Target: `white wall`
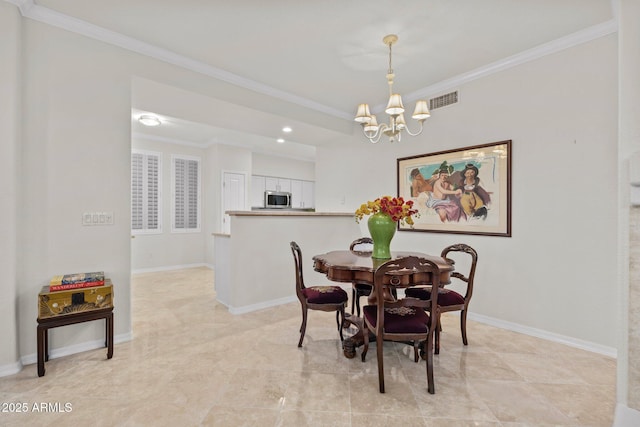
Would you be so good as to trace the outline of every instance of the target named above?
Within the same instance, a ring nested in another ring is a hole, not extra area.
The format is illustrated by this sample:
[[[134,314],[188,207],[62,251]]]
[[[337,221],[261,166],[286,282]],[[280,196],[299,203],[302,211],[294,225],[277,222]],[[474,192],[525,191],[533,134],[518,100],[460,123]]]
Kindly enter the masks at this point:
[[[19,65],[21,40],[19,36],[21,26],[20,16],[16,8],[3,1],[0,5],[0,25],[3,35],[0,39],[0,112],[0,142],[0,159],[4,159],[0,172],[0,246],[0,269],[3,273],[3,279],[0,283],[0,292],[2,296],[3,308],[0,312],[0,334],[2,345],[0,345],[0,377],[4,370],[14,371],[20,368],[16,363],[18,355],[17,314],[17,240],[18,218],[17,213],[18,199],[18,185],[20,101],[20,77],[21,70]]]
[[[142,137],[133,137],[132,142],[132,148],[158,152],[162,154],[162,231],[158,234],[137,234],[131,241],[131,268],[134,273],[142,271],[193,265],[201,265],[205,263],[205,248],[206,244],[205,221],[211,217],[206,200],[214,190],[210,182],[206,178],[206,172],[209,168],[205,149],[149,140]],[[176,233],[171,231],[171,206],[173,202],[171,184],[171,161],[172,155],[186,155],[200,158],[201,176],[201,232],[180,232]]]
[[[114,283],[115,315],[115,333],[119,340],[131,331],[130,300],[130,159],[130,70],[125,69],[118,49],[28,20],[23,20],[23,48],[24,61],[23,84],[22,157],[19,186],[23,199],[20,209],[20,239],[18,283],[18,312],[19,350],[22,358],[33,358],[36,345],[37,294],[53,275],[71,272],[104,270]],[[51,349],[104,339],[104,325],[92,322],[84,326],[75,325],[54,330],[50,335]],[[110,226],[82,226],[82,213],[92,211],[114,211],[115,224]]]
[[[257,175],[270,176],[311,181],[315,181],[315,163],[311,162],[288,158],[279,157],[258,153],[252,153],[252,174]]]
[[[613,293],[603,298],[602,283],[610,283],[611,292],[615,292],[617,236],[617,43],[615,34],[507,70],[461,86],[459,104],[433,111],[423,134],[393,145],[386,143],[371,145],[361,136],[338,142],[333,149],[318,148],[316,162],[318,211],[354,209],[361,203],[384,194],[396,194],[396,158],[509,139],[513,140],[512,238],[411,232],[398,232],[392,244],[407,250],[421,250],[437,253],[443,246],[460,241],[475,247],[479,254],[477,285],[470,311],[474,314],[552,333],[609,353],[615,353],[617,318]]]

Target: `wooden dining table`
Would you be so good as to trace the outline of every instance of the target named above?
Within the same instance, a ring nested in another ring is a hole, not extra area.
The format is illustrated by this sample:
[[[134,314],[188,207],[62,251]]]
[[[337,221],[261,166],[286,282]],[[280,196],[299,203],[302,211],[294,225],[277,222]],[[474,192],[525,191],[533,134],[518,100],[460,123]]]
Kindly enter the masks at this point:
[[[370,253],[360,253],[348,250],[337,250],[313,256],[314,270],[324,274],[332,281],[350,283],[363,283],[374,286],[374,275],[377,268],[390,259],[373,259]],[[362,332],[362,318],[346,312],[344,327],[354,326],[358,329],[354,335],[345,339],[343,343],[343,351],[346,358],[354,358],[358,347],[364,343]],[[440,285],[450,284],[450,274],[454,269],[453,262],[441,257],[419,252],[394,252],[390,254],[392,259],[410,256],[415,256],[428,259],[438,266],[440,273]],[[416,284],[427,285],[432,283],[430,273],[406,275],[407,284]],[[375,291],[369,297],[369,303],[375,303]]]

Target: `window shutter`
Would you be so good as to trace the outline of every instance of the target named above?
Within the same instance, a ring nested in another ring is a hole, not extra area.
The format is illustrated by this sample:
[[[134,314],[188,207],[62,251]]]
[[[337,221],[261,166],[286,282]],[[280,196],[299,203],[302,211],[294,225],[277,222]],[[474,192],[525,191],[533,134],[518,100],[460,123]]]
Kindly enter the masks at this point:
[[[139,153],[132,153],[131,180],[131,226],[132,230],[141,230],[143,227],[143,184],[142,186],[143,178],[143,155]]]
[[[145,217],[147,220],[147,224],[146,228],[152,230],[158,230],[160,226],[159,221],[159,156],[148,156],[147,159],[147,200]]]
[[[132,231],[141,232],[161,232],[161,154],[159,153],[137,151],[132,153],[131,170],[131,225]]]
[[[200,227],[200,160],[196,159],[176,156],[174,159],[174,177],[173,226],[174,230],[193,231],[199,231]]]

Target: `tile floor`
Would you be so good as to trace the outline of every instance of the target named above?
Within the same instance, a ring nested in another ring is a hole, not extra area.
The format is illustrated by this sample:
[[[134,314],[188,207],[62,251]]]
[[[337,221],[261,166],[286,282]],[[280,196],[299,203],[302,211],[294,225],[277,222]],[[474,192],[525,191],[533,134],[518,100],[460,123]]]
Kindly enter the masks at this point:
[[[0,413],[0,425],[5,426],[291,426],[569,426],[611,426],[615,400],[615,359],[473,322],[468,325],[469,347],[462,346],[456,314],[444,315],[441,354],[435,357],[436,395],[427,394],[425,362],[413,363],[411,347],[389,343],[385,344],[386,394],[378,394],[375,347],[363,364],[359,358],[343,358],[332,313],[311,312],[303,348],[297,347],[300,310],[298,302],[235,317],[215,301],[212,270],[198,268],[171,272],[140,274],[133,278],[133,341],[115,345],[114,359],[106,360],[106,349],[97,349],[48,361],[46,375],[38,379],[35,364],[27,366],[18,374],[0,379],[0,402],[27,403],[30,413]],[[71,403],[71,412],[32,412],[32,405],[42,403]]]

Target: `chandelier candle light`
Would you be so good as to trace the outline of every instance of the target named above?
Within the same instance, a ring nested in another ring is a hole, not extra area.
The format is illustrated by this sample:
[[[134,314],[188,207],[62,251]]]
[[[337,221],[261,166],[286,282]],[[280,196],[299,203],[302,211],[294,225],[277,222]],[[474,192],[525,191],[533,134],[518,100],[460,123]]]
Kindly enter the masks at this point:
[[[403,114],[405,110],[403,105],[401,96],[397,93],[393,93],[393,82],[395,76],[392,67],[392,46],[398,39],[397,35],[391,34],[384,37],[383,41],[389,48],[389,68],[386,77],[388,82],[390,97],[385,111],[390,117],[390,121],[388,125],[384,123],[378,126],[376,116],[371,114],[368,104],[359,104],[356,116],[354,120],[362,125],[364,133],[371,143],[377,143],[383,134],[389,137],[389,142],[400,141],[403,130],[412,136],[418,136],[422,131],[424,122],[430,115],[426,100],[421,100],[417,101],[412,118],[418,121],[420,126],[419,130],[415,133],[410,132],[406,124]]]

